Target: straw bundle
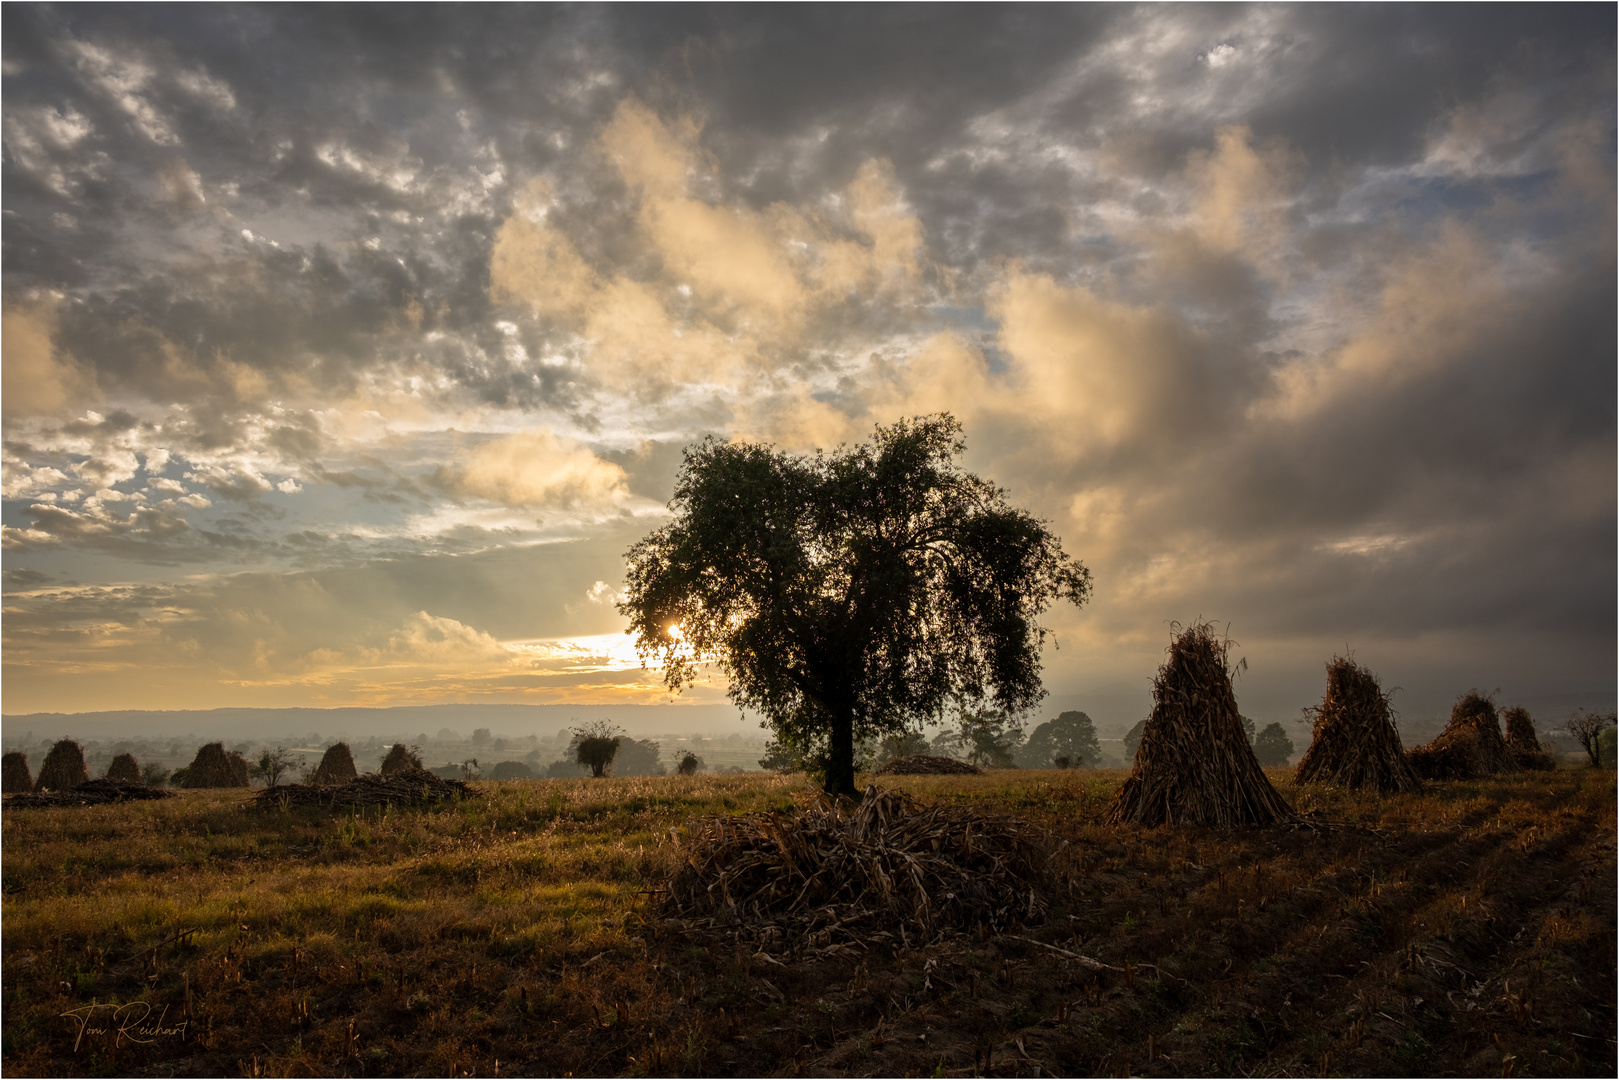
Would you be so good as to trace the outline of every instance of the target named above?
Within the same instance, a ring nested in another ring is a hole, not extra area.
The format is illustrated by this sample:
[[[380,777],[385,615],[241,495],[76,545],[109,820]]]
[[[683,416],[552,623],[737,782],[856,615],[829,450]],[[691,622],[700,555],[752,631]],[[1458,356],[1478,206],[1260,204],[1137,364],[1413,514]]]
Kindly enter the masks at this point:
[[[163,799],[175,797],[173,792],[154,789],[144,784],[102,778],[88,781],[68,791],[44,791],[13,796],[5,802],[6,809],[98,805],[131,801]]]
[[[143,782],[138,762],[132,753],[125,752],[116,756],[109,765],[105,774],[105,779],[130,783],[139,783]]]
[[[181,786],[188,789],[245,787],[249,785],[247,763],[241,755],[233,752],[227,753],[219,741],[201,746],[191,764],[187,767]]]
[[[669,882],[660,908],[664,917],[685,930],[722,930],[763,947],[774,940],[821,953],[884,942],[917,946],[980,925],[997,930],[1042,920],[1049,909],[1044,894],[1056,883],[1050,866],[1054,849],[1049,838],[1015,818],[982,816],[962,807],[922,804],[903,794],[869,786],[857,811],[847,813],[822,800],[794,813],[755,814],[698,820],[683,847],[681,866]]]
[[[1154,707],[1145,724],[1132,771],[1108,811],[1108,823],[1183,824],[1226,828],[1243,825],[1262,825],[1293,819],[1295,814],[1266,778],[1248,741],[1232,688],[1228,656],[1229,642],[1215,638],[1210,624],[1196,623],[1183,630],[1170,646],[1168,661],[1160,670],[1153,687]]]
[[[343,742],[338,742],[326,750],[321,762],[310,778],[312,784],[320,786],[332,786],[345,784],[357,778],[358,774],[349,745]]]
[[[1412,749],[1408,755],[1415,770],[1426,779],[1456,779],[1519,771],[1501,733],[1496,707],[1490,697],[1473,690],[1462,695],[1453,708],[1451,718],[1443,732],[1429,744]]]
[[[1523,770],[1551,771],[1556,769],[1555,759],[1539,744],[1533,721],[1527,710],[1521,707],[1513,707],[1503,711],[1501,715],[1505,726],[1505,741],[1509,752],[1516,764]]]
[[[35,784],[35,791],[68,791],[87,781],[88,776],[81,746],[72,739],[61,739],[53,746],[43,763]]]
[[[1312,744],[1297,766],[1296,778],[1299,783],[1333,783],[1353,789],[1366,788],[1384,792],[1418,792],[1421,783],[1403,750],[1388,699],[1374,673],[1346,657],[1334,657],[1327,665],[1327,688],[1321,705],[1315,709]]]
[[[874,771],[874,775],[932,775],[955,774],[978,774],[984,771],[970,763],[947,757],[920,754],[916,754],[896,759],[882,766]]]
[[[25,753],[13,751],[5,753],[0,761],[0,793],[11,794],[32,792],[34,784]]]
[[[440,777],[424,770],[412,769],[384,775],[370,774],[359,776],[342,786],[283,785],[264,789],[255,798],[260,807],[277,809],[290,806],[318,806],[328,808],[367,805],[420,806],[475,795],[464,782]]]
[[[383,760],[380,771],[385,776],[421,768],[422,764],[418,755],[413,752],[411,748],[402,743],[397,743],[392,746]]]

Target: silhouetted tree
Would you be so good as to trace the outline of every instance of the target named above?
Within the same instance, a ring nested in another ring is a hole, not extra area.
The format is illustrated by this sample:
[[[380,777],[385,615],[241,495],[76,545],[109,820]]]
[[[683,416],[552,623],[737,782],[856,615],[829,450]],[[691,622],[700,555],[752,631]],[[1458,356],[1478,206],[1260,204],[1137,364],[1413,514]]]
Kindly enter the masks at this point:
[[[1294,750],[1294,745],[1281,724],[1273,722],[1259,732],[1253,742],[1254,754],[1262,767],[1279,767],[1287,764]]]
[[[1024,743],[1018,756],[1020,763],[1032,768],[1046,768],[1056,765],[1060,768],[1077,767],[1093,767],[1100,762],[1100,747],[1093,721],[1082,711],[1064,711],[1054,719],[1043,722],[1034,729]],[[1057,764],[1057,758],[1066,759],[1066,764]]]
[[[1587,754],[1593,768],[1600,765],[1600,739],[1604,729],[1614,726],[1619,719],[1614,713],[1602,714],[1592,713],[1578,708],[1566,723],[1565,728]]]
[[[597,720],[573,729],[569,750],[570,754],[579,765],[590,769],[593,776],[599,778],[605,775],[617,754],[624,734],[606,720]]]
[[[678,691],[695,680],[701,664],[714,662],[729,677],[732,702],[763,714],[783,745],[825,763],[825,787],[830,794],[854,794],[856,740],[904,731],[938,716],[953,699],[972,711],[990,704],[1013,716],[1040,699],[1039,660],[1045,632],[1035,620],[1056,599],[1082,603],[1091,589],[1089,571],[1065,554],[1045,523],[1009,505],[1002,489],[961,470],[955,461],[964,450],[960,425],[947,414],[878,427],[871,442],[809,457],[784,454],[767,445],[707,441],[687,449],[670,506],[676,519],[629,550],[628,589],[618,609],[629,618],[642,659],[661,664],[667,686]]]
[[[697,755],[687,750],[681,757],[677,766],[677,773],[682,776],[690,776],[696,774],[703,766],[703,760]]]

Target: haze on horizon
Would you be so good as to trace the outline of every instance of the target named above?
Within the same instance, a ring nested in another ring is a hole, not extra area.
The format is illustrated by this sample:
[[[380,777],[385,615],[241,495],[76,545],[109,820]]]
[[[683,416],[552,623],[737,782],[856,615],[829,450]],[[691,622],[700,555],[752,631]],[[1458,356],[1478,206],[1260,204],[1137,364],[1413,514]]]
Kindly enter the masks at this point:
[[[1090,605],[1053,611],[1044,678],[1055,703],[1144,695],[1175,621],[1212,618],[1240,644],[1243,710],[1266,722],[1319,700],[1326,658],[1350,649],[1414,710],[1439,710],[1474,685],[1548,708],[1613,707],[1615,645],[1615,23],[1612,6],[504,7],[7,6],[3,17],[4,712],[506,703],[654,704],[668,700],[657,673],[640,669],[615,607],[627,547],[662,522],[682,448],[709,434],[805,450],[859,440],[897,417],[948,410],[965,424],[969,466],[1046,520],[1096,576]],[[717,681],[684,700],[721,702]]]

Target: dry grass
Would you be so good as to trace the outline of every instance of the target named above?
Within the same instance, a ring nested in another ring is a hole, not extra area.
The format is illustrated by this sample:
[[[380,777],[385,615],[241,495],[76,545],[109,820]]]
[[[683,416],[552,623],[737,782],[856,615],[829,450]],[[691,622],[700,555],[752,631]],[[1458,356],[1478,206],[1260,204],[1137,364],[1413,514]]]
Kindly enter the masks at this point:
[[[1076,854],[1077,894],[1053,899],[1047,921],[1013,934],[965,933],[919,948],[881,944],[854,955],[799,961],[672,930],[652,916],[648,891],[665,885],[681,864],[669,832],[718,816],[790,810],[803,777],[676,777],[474,783],[483,798],[435,809],[259,810],[239,791],[190,791],[160,802],[5,815],[4,844],[4,1067],[7,1075],[458,1075],[1101,1074],[1588,1075],[1614,1072],[1614,779],[1611,770],[1581,769],[1436,783],[1422,793],[1380,796],[1269,778],[1300,810],[1353,825],[1332,831],[1115,827],[1102,819],[1125,774],[1081,770],[883,778],[881,785],[933,805],[1017,817],[1066,839]],[[143,1002],[189,1024],[185,1034],[138,1043],[76,1032],[73,1012]]]

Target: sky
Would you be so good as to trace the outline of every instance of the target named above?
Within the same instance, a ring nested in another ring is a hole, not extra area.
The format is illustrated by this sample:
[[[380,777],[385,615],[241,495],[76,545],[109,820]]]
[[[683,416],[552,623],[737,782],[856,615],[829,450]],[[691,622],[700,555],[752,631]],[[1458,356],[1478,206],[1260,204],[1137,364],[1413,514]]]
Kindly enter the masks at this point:
[[[1377,672],[1406,711],[1439,713],[1471,686],[1550,709],[1613,706],[1615,661],[1615,15],[1612,5],[1358,6],[86,6],[6,3],[3,18],[3,711],[498,703],[655,704],[672,700],[623,633],[624,552],[664,522],[682,448],[706,436],[765,441],[791,453],[861,441],[898,418],[948,411],[965,426],[966,465],[1042,518],[1095,576],[1091,602],[1048,612],[1044,679],[1053,704],[1141,712],[1174,625],[1207,618],[1231,635],[1245,713],[1279,720],[1320,699],[1327,659],[1347,651]],[[722,702],[717,675],[678,700]]]

